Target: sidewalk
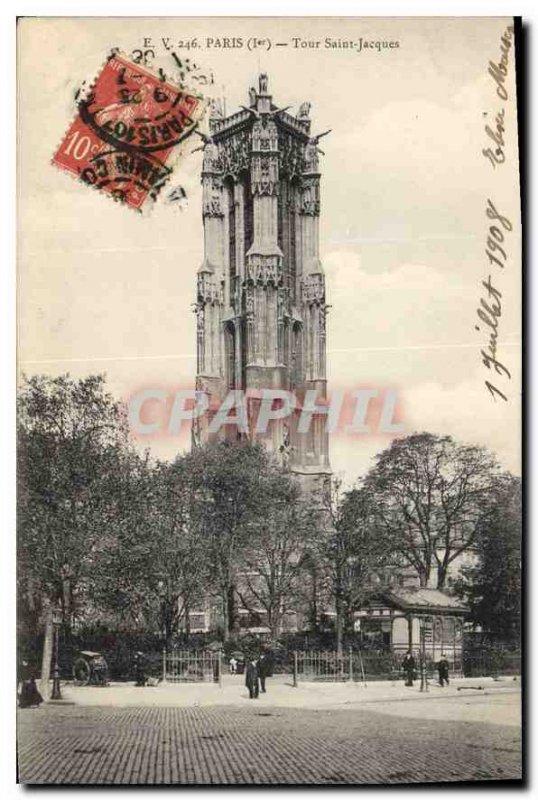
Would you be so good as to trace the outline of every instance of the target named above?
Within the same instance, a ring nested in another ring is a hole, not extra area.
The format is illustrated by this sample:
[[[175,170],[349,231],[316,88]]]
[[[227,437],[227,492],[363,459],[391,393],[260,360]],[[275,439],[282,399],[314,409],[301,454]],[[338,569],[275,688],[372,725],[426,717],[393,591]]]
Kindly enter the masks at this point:
[[[365,684],[357,682],[336,683],[318,682],[300,682],[297,688],[292,687],[291,676],[278,676],[267,680],[267,694],[261,694],[256,702],[259,706],[313,709],[336,709],[361,704],[433,700],[446,698],[493,695],[519,692],[521,688],[520,677],[506,676],[495,680],[489,677],[453,679],[448,687],[441,688],[436,684],[429,684],[427,692],[420,692],[420,680],[412,687],[406,687],[403,682],[377,681]],[[76,687],[69,683],[62,685],[62,700],[82,706],[143,707],[175,707],[247,705],[251,703],[242,676],[225,675],[222,687],[213,683],[189,683],[161,684],[156,687],[135,687],[133,683],[113,683],[106,687]]]

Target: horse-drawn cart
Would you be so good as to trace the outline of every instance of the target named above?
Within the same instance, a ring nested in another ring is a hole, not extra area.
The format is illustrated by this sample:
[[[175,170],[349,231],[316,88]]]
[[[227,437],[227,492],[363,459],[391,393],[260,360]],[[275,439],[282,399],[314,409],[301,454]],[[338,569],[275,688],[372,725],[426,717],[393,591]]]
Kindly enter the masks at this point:
[[[107,686],[109,682],[108,667],[106,660],[101,653],[90,651],[80,651],[78,656],[73,665],[73,676],[75,685],[80,686],[94,685],[97,686]]]

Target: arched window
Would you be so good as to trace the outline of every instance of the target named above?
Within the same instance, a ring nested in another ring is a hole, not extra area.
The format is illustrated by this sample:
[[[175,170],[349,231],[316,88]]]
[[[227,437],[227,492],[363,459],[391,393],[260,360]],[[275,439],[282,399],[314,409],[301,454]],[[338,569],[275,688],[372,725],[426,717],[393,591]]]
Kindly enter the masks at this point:
[[[295,321],[292,328],[291,357],[291,369],[292,387],[303,381],[303,332],[301,323]]]
[[[231,322],[227,322],[224,329],[225,343],[226,373],[226,380],[228,391],[235,389],[235,366],[236,356],[235,333],[235,325]]]
[[[248,252],[253,242],[253,199],[251,187],[250,176],[248,172],[243,173],[244,197],[244,238],[245,252]]]
[[[285,179],[280,181],[280,190],[278,206],[278,243],[283,253],[284,279],[284,285],[289,289],[291,301],[295,303],[296,285],[296,238],[297,234],[296,217],[296,183]]]
[[[229,269],[229,301],[232,305],[235,289],[236,263],[236,221],[234,187],[233,179],[229,178],[225,182],[227,197],[228,221],[228,247]]]

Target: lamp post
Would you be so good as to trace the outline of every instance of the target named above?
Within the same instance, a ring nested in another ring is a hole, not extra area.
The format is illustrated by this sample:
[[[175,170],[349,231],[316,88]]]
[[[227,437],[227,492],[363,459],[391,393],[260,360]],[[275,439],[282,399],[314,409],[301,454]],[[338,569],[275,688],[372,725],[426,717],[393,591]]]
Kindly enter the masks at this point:
[[[54,647],[53,680],[51,699],[54,700],[62,700],[60,685],[59,652],[59,629],[62,621],[60,612],[56,609],[54,609],[52,618],[54,634]]]
[[[167,625],[166,621],[167,615],[168,588],[167,583],[163,579],[159,579],[157,587],[160,603],[160,621],[161,631],[165,645],[167,642]]]
[[[163,643],[162,644],[162,676],[163,684],[167,682],[168,648],[167,606],[168,596],[168,580],[158,579],[157,588],[160,601],[160,623]]]
[[[426,617],[420,617],[420,673],[421,679],[420,692],[428,692],[429,690],[426,669]]]

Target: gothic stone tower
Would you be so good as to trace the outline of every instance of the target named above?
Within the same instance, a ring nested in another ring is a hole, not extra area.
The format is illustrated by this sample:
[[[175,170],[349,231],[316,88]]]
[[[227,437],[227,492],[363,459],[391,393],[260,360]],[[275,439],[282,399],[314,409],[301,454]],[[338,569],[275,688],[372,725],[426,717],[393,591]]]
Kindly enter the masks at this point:
[[[218,103],[213,102],[209,122],[209,135],[203,137],[203,190],[204,258],[197,277],[197,390],[208,394],[209,412],[193,426],[194,443],[212,438],[209,426],[218,406],[231,390],[241,389],[246,399],[250,431],[259,409],[261,389],[280,389],[295,393],[298,407],[288,420],[274,420],[265,435],[257,434],[301,476],[305,489],[315,489],[329,480],[330,470],[325,415],[313,415],[308,431],[300,432],[298,422],[306,390],[315,390],[318,406],[326,399],[325,280],[319,257],[319,137],[310,137],[309,103],[302,104],[296,117],[275,106],[268,92],[268,78],[263,73],[259,78],[259,90],[249,89],[249,107],[225,118]],[[227,426],[216,435],[238,438],[237,426]]]

